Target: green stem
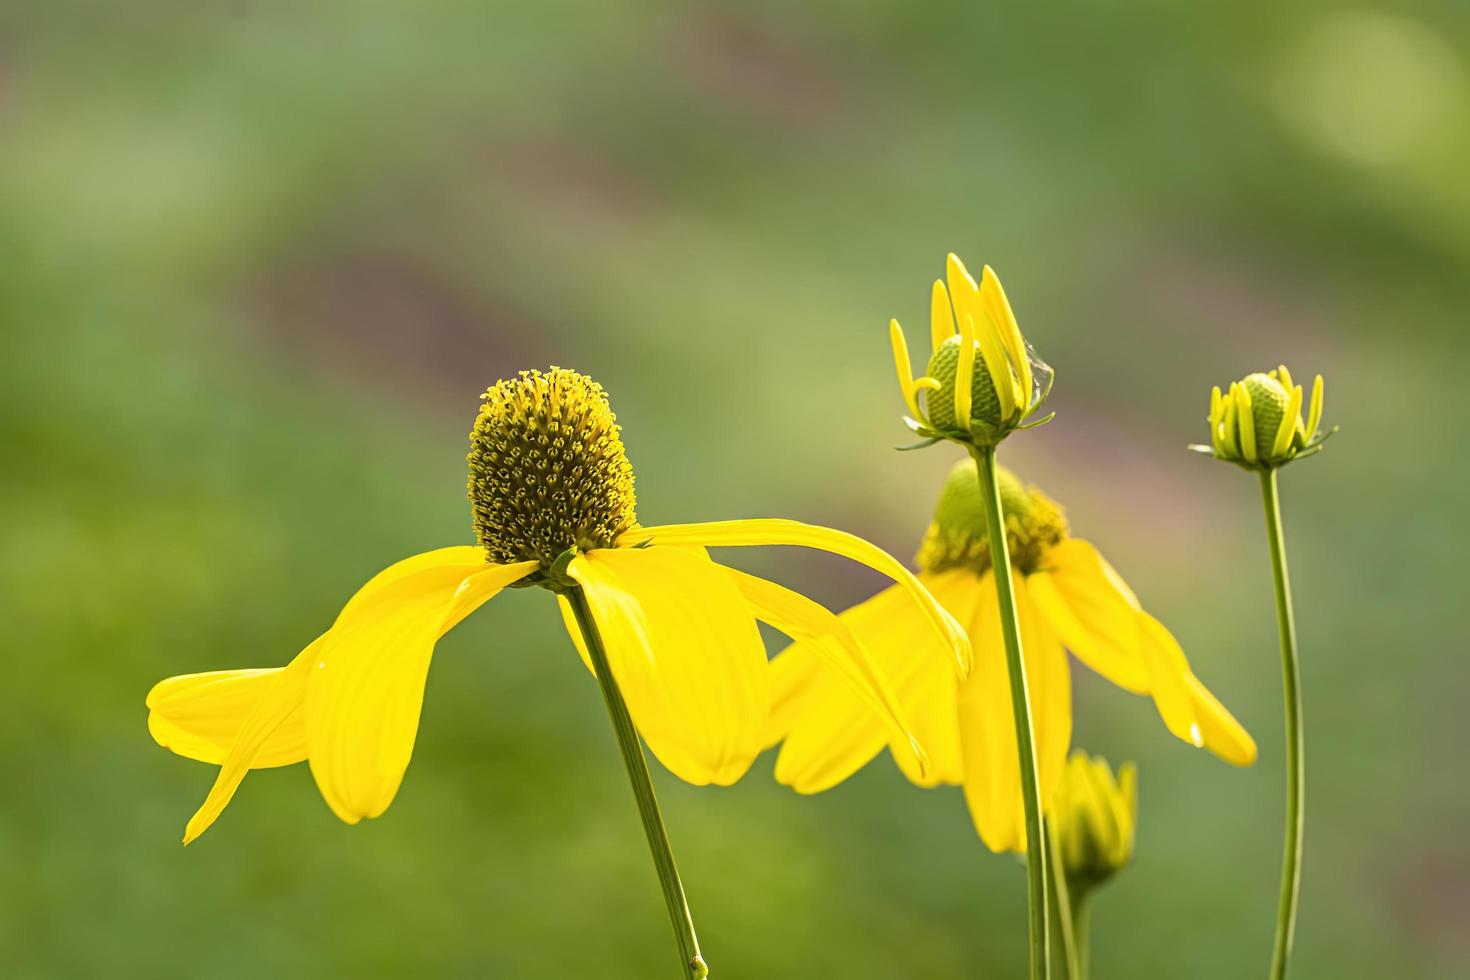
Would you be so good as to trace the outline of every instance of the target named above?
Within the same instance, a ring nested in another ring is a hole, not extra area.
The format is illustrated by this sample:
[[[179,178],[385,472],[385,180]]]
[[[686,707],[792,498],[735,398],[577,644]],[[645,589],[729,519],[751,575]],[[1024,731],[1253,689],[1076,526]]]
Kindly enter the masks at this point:
[[[1004,638],[1019,764],[1027,845],[1030,970],[1031,980],[1043,980],[1050,976],[1048,929],[1047,849],[1043,837],[1034,733],[1002,507],[994,446],[970,447],[978,469],[981,494],[986,503],[987,534]]]
[[[683,980],[702,980],[710,973],[701,955],[692,919],[664,825],[639,737],[609,665],[603,643],[584,594],[580,588],[573,588],[564,593],[571,606],[598,679],[638,807],[675,935],[680,957],[680,975]]]
[[[1090,896],[1084,891],[1075,895],[1070,911],[1070,918],[1077,954],[1077,972],[1073,980],[1087,980],[1090,970]]]
[[[1286,558],[1276,470],[1272,468],[1261,473],[1261,483],[1274,577],[1276,606],[1282,653],[1285,717],[1287,778],[1286,825],[1281,886],[1271,972],[1272,980],[1282,980],[1286,975],[1293,939],[1299,895],[1304,826],[1303,801],[1305,783],[1303,761],[1304,745],[1298,652]]]
[[[1043,830],[1046,839],[1051,883],[1053,887],[1051,902],[1052,918],[1056,925],[1056,929],[1066,966],[1068,980],[1079,980],[1081,972],[1072,914],[1072,901],[1060,852],[1060,844],[1054,832],[1052,819],[1044,819]]]

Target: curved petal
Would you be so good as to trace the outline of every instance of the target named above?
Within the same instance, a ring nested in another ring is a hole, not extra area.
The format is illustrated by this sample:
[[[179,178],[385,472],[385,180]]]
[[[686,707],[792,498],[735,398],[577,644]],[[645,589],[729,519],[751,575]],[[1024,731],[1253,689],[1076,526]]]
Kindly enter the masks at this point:
[[[223,670],[172,677],[158,683],[147,695],[148,728],[158,744],[182,756],[221,766],[236,736],[255,705],[287,668]],[[297,763],[306,759],[305,715],[297,706],[268,737],[251,763],[251,768],[269,768]]]
[[[186,825],[183,843],[189,844],[212,825],[226,806],[264,748],[290,717],[302,711],[310,669],[327,635],[323,634],[309,645],[267,683],[241,723],[221,764],[220,771],[206,799]]]
[[[645,542],[676,545],[733,546],[784,545],[808,547],[839,555],[866,565],[889,577],[908,590],[946,641],[955,658],[960,677],[967,675],[970,668],[970,643],[965,631],[924,588],[917,578],[894,558],[873,544],[845,532],[783,519],[744,520],[635,528],[619,536],[619,546],[630,546]]]
[[[867,650],[851,630],[827,609],[810,599],[776,584],[734,569],[726,568],[757,618],[805,645],[848,683],[851,690],[885,725],[897,750],[911,757],[920,773],[925,774],[928,768],[927,753],[909,728],[904,712],[886,677],[877,667]]]
[[[408,764],[416,736],[429,663],[437,640],[478,606],[537,567],[536,561],[500,566],[475,563],[469,571],[456,554],[440,565],[429,559],[410,571],[377,582],[369,596],[354,597],[325,637],[311,670],[307,696],[308,759],[319,789],[334,812],[349,824],[380,815],[393,800]]]
[[[749,768],[762,748],[770,700],[766,654],[753,614],[726,571],[698,551],[687,547],[597,549],[579,556],[568,566],[568,574],[583,587],[605,645],[609,662],[633,718],[652,751],[675,775],[697,785],[735,783]]]
[[[1251,736],[1192,672],[1186,680],[1194,704],[1196,716],[1203,737],[1204,747],[1223,760],[1234,765],[1243,767],[1253,765],[1257,758],[1257,747]]]
[[[1161,716],[1170,732],[1179,738],[1197,747],[1203,744],[1202,732],[1195,715],[1194,700],[1186,680],[1191,676],[1187,660],[1177,641],[1162,623],[1141,610],[1137,615],[1140,626],[1141,648],[1150,672],[1150,691]]]
[[[1026,846],[1020,778],[1009,677],[993,576],[985,575],[983,592],[976,605],[972,638],[979,662],[986,664],[960,690],[961,741],[964,751],[966,799],[977,829],[986,845],[996,851],[1024,851]],[[1045,809],[1065,770],[1072,725],[1070,674],[1064,649],[1054,631],[1030,597],[1028,578],[1016,575],[1014,585],[1036,749],[1041,804]]]
[[[596,672],[571,605],[563,595],[558,594],[556,597],[564,625],[574,646],[577,651],[582,662],[589,672],[596,676]]]
[[[975,827],[986,847],[995,852],[1021,849],[1023,836],[1019,772],[1006,657],[1000,642],[1000,622],[992,574],[986,572],[975,607],[971,628],[975,643],[975,670],[960,688],[958,699],[959,734],[964,764],[964,796]]]
[[[1027,578],[1031,595],[1067,648],[1092,669],[1121,688],[1137,694],[1148,694],[1149,672],[1139,653],[1138,601],[1129,588],[1089,541],[1069,538],[1048,550],[1044,569]]]

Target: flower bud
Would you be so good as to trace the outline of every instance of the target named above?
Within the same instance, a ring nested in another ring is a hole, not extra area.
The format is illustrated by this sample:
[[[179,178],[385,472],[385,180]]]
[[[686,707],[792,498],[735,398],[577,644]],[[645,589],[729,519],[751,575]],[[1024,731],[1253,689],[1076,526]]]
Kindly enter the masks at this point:
[[[1120,766],[1116,780],[1106,761],[1100,757],[1089,758],[1085,752],[1076,749],[1071,756],[1052,800],[1049,816],[1068,883],[1074,899],[1108,880],[1130,862],[1133,853],[1137,808],[1135,767],[1129,762]]]
[[[931,354],[924,376],[914,380],[905,337],[896,319],[890,323],[890,335],[902,393],[911,413],[908,425],[931,442],[943,439],[978,446],[995,445],[1013,430],[1043,424],[1049,417],[1031,420],[1049,394],[1053,372],[1024,340],[998,277],[987,265],[977,286],[957,256],[950,254],[947,261],[947,282],[935,281],[931,298]]]
[[[1303,420],[1304,391],[1300,386],[1294,385],[1289,370],[1283,365],[1267,373],[1253,373],[1230,385],[1229,392],[1223,395],[1217,386],[1212,390],[1210,414],[1211,445],[1190,447],[1251,470],[1269,470],[1320,451],[1322,444],[1336,429],[1319,431],[1323,404],[1323,378],[1319,374],[1314,382],[1307,419]]]

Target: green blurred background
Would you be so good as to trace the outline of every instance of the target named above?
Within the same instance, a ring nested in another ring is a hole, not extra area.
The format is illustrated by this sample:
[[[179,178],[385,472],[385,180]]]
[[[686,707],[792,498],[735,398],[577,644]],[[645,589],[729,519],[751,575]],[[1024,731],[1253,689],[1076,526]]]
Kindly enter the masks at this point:
[[[1464,455],[1459,453],[1470,309],[1470,16],[1461,5],[1081,3],[1053,11],[871,2],[794,4],[144,3],[0,6],[0,603],[7,669],[0,723],[0,973],[7,977],[660,977],[672,975],[667,922],[602,706],[543,593],[507,593],[440,644],[413,767],[387,816],[351,829],[330,815],[304,766],[253,774],[216,828],[186,851],[177,841],[214,771],[156,748],[145,730],[144,692],[170,673],[282,663],[323,627],[357,585],[391,559],[471,538],[462,458],[480,390],[517,369],[556,363],[595,375],[611,392],[637,472],[644,522],[780,515],[842,526],[910,556],[954,451],[905,454],[885,324],[898,315],[922,344],[929,286],[949,249],[1000,270],[1029,337],[1057,370],[1056,423],[1006,444],[1005,460],[1067,505],[1075,532],[1098,542],[1261,743],[1260,764],[1236,771],[1168,737],[1151,706],[1078,671],[1077,742],[1142,770],[1137,864],[1097,900],[1096,977],[1233,978],[1264,974],[1274,914],[1282,801],[1280,680],[1265,541],[1254,480],[1183,449],[1203,437],[1209,386],[1285,360],[1299,376],[1327,375],[1327,420],[1344,428],[1325,453],[1282,477],[1304,660],[1309,749],[1308,846],[1295,978],[1470,976],[1470,809],[1465,768]],[[806,799],[774,785],[769,755],[735,789],[696,790],[656,773],[703,941],[717,978],[1019,977],[1023,966],[1024,876],[1015,861],[982,850],[956,790],[916,791],[883,758],[836,791]],[[866,571],[798,552],[729,555],[840,607],[879,585]]]

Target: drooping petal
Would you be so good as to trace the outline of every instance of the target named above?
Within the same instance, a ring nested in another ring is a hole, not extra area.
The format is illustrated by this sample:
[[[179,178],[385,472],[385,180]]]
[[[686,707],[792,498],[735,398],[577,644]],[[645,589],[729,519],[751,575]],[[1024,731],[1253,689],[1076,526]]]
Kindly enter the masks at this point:
[[[226,806],[264,748],[290,716],[301,713],[306,694],[308,676],[327,634],[323,634],[309,645],[263,687],[260,697],[249,710],[236,733],[207,798],[186,825],[183,842],[187,845],[212,825]]]
[[[595,678],[596,672],[573,610],[568,600],[563,595],[557,594],[558,606],[564,625],[575,648],[583,664]]]
[[[784,519],[754,519],[731,521],[635,528],[619,537],[619,546],[627,547],[646,542],[676,545],[729,546],[790,545],[818,549],[854,560],[886,575],[907,589],[946,641],[962,677],[969,673],[970,643],[965,631],[924,588],[917,578],[893,557],[865,540],[844,532]]]
[[[1031,597],[1030,578],[1017,575],[1015,581],[1018,616],[1032,709],[1042,808],[1047,807],[1064,773],[1072,731],[1072,705],[1069,663],[1061,641]]]
[[[867,650],[850,628],[826,608],[804,596],[771,582],[727,567],[737,587],[757,617],[795,640],[800,641],[847,682],[853,694],[883,722],[897,751],[911,755],[919,772],[926,773],[929,765],[926,751],[911,730],[886,675],[880,670]]]
[[[595,550],[574,558],[567,571],[584,589],[613,671],[634,721],[655,755],[674,773],[692,784],[731,785],[746,772],[762,748],[770,700],[766,655],[753,614],[725,569],[690,547],[654,547]]]
[[[1149,672],[1139,653],[1138,601],[1119,575],[1090,542],[1073,538],[1058,543],[1047,551],[1043,569],[1027,578],[1028,591],[1066,647],[1089,667],[1119,687],[1137,694],[1149,693]]]
[[[1021,849],[1023,838],[1019,770],[1006,657],[1001,643],[1000,622],[992,574],[985,573],[971,626],[975,642],[975,670],[959,688],[958,717],[964,766],[964,794],[972,820],[984,844],[995,853]]]
[[[1257,758],[1257,747],[1251,736],[1196,676],[1191,673],[1186,681],[1194,703],[1196,718],[1200,728],[1205,747],[1218,757],[1231,764],[1243,767],[1253,765]]]
[[[458,554],[443,556],[442,564],[424,560],[417,568],[377,584],[371,595],[353,598],[326,636],[311,668],[307,697],[308,758],[319,789],[334,812],[348,824],[380,815],[394,799],[410,759],[417,732],[427,672],[435,644],[444,634],[478,606],[537,567],[536,561],[506,565],[466,564]]]
[[[1009,676],[993,577],[987,573],[974,613],[973,640],[977,658],[977,672],[961,687],[959,711],[965,770],[965,793],[974,823],[986,845],[996,851],[1025,850],[1024,814]],[[1072,718],[1069,668],[1061,642],[1029,595],[1028,579],[1016,575],[1014,583],[1036,752],[1041,802],[1044,809],[1062,778],[1070,745]]]
[[[875,714],[853,691],[852,685],[813,652],[809,643],[797,642],[772,661],[773,701],[786,723],[779,733],[786,737],[777,764],[777,780],[803,793],[818,793],[845,780],[877,755],[892,737]],[[925,786],[959,782],[961,770],[955,709],[957,680],[946,660],[922,648],[925,643],[940,644],[906,591],[896,584],[837,617],[870,652],[878,670],[889,679],[910,729],[929,753],[931,765],[921,774],[911,754],[900,746],[893,756],[910,780]],[[924,584],[950,608],[967,614],[973,596],[975,575],[962,569],[923,577]]]
[[[1186,682],[1190,674],[1187,660],[1177,641],[1159,621],[1141,610],[1137,615],[1140,631],[1141,649],[1150,672],[1149,688],[1161,716],[1170,732],[1179,738],[1197,747],[1203,744],[1203,736],[1195,715],[1194,702]]]
[[[171,677],[160,682],[147,695],[148,728],[158,744],[182,756],[221,766],[245,720],[270,687],[278,682],[286,667],[216,671]],[[304,715],[298,704],[261,745],[251,763],[251,768],[269,768],[301,762],[306,758],[306,735]]]

